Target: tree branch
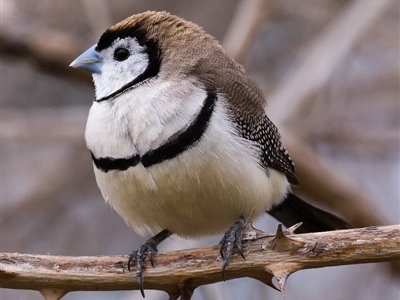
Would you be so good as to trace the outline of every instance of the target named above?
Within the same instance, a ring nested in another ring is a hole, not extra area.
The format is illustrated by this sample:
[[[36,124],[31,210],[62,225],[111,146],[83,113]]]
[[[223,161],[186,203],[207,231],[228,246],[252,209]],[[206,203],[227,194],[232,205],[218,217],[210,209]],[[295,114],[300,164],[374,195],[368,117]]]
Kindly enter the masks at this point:
[[[268,18],[270,10],[271,2],[270,0],[241,0],[237,6],[234,16],[222,42],[223,47],[237,62],[242,63],[245,54],[250,45],[252,44],[254,37],[257,33],[260,27]]]
[[[284,288],[287,277],[298,270],[352,264],[391,261],[400,259],[400,225],[387,226],[294,235],[295,226],[283,233],[280,224],[275,235],[259,231],[250,224],[245,227],[244,246],[245,261],[238,255],[234,255],[225,275],[227,280],[242,277],[251,277],[273,287],[271,278],[276,277],[281,291],[284,295]],[[20,254],[16,253],[2,253],[0,264],[0,287],[5,288],[38,290],[48,299],[59,299],[69,291],[90,291],[129,290],[139,289],[134,274],[127,271],[126,256],[112,256],[78,257]],[[221,270],[221,260],[217,246],[157,254],[154,259],[155,269],[145,260],[145,288],[165,291],[170,295],[170,299],[190,299],[195,288],[199,286],[222,281]]]
[[[35,30],[35,35],[32,34],[32,23],[28,26],[16,26],[4,23],[0,32],[0,53],[5,56],[23,58],[30,62],[33,66],[42,71],[58,77],[74,80],[78,80],[92,84],[91,75],[86,72],[82,72],[76,69],[68,67],[69,65],[84,48],[79,47],[72,35],[53,29],[43,28],[36,25]]]
[[[377,19],[396,1],[392,0],[373,1],[365,0],[355,0],[349,2],[330,24],[327,25],[324,29],[302,52],[298,59],[298,63],[292,70],[267,98],[269,102],[267,112],[271,117],[272,121],[279,127],[300,111],[300,108],[306,106],[312,99],[311,95],[325,86],[338,64],[342,63],[356,43],[373,23]]]

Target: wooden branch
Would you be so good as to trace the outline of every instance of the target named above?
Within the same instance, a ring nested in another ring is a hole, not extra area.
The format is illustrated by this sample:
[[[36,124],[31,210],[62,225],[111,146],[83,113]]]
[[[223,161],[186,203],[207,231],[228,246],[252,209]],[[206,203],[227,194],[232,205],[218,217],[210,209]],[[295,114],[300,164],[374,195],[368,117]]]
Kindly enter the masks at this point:
[[[305,106],[308,102],[312,100],[312,95],[326,85],[333,72],[338,64],[342,63],[356,43],[373,23],[377,19],[396,1],[392,0],[382,0],[378,1],[362,0],[349,1],[349,2],[332,22],[307,46],[299,57],[298,63],[292,70],[267,98],[269,102],[267,111],[273,122],[279,127],[299,112],[301,107]]]
[[[84,10],[85,14],[89,27],[92,32],[92,37],[93,41],[97,41],[98,39],[103,33],[106,29],[113,25],[113,19],[111,16],[111,8],[107,0],[80,0],[81,4]]]
[[[0,32],[0,53],[5,56],[23,58],[30,62],[32,66],[42,71],[52,75],[62,77],[67,79],[76,80],[92,84],[91,74],[69,67],[69,64],[85,49],[76,43],[76,39],[72,36],[66,33],[58,31],[54,29],[42,28],[36,25],[35,30],[35,35],[32,34],[32,23],[27,26],[16,26],[4,23]]]
[[[296,173],[300,181],[300,185],[292,189],[297,193],[305,194],[313,199],[317,199],[318,203],[325,205],[340,215],[354,227],[362,227],[386,223],[385,219],[378,208],[374,204],[378,202],[367,193],[363,187],[354,179],[318,154],[306,144],[285,128],[281,128],[283,141],[293,158],[296,165]]]
[[[245,260],[238,255],[234,255],[225,275],[227,280],[242,277],[251,277],[273,287],[271,278],[276,277],[281,291],[283,295],[287,277],[298,270],[352,264],[400,260],[400,225],[387,226],[294,235],[295,226],[284,233],[279,225],[276,235],[257,230],[251,224],[246,226],[244,238],[244,248]],[[74,257],[9,253],[2,253],[0,264],[0,287],[5,288],[38,290],[48,299],[59,299],[69,291],[101,291],[138,289],[135,273],[127,271],[127,257],[123,255],[119,256]],[[145,289],[163,290],[169,294],[171,299],[177,299],[180,295],[182,300],[190,299],[195,288],[199,286],[222,281],[221,270],[221,259],[217,245],[210,247],[157,254],[154,259],[155,269],[145,260],[144,283]]]
[[[223,47],[237,62],[242,63],[247,50],[251,44],[260,27],[268,18],[270,12],[271,0],[241,0],[237,6],[234,16],[225,35],[221,44]]]

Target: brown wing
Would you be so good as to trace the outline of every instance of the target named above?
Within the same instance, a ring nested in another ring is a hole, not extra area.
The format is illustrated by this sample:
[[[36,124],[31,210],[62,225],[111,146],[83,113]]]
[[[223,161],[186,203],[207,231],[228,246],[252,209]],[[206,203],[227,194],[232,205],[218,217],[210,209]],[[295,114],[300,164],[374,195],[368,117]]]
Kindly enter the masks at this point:
[[[196,75],[206,87],[206,88],[225,95],[229,102],[233,120],[237,124],[238,134],[244,138],[253,141],[260,148],[260,163],[268,173],[268,168],[272,168],[284,173],[290,183],[294,184],[298,183],[295,173],[295,168],[289,154],[281,142],[281,137],[276,127],[267,116],[264,109],[266,102],[261,91],[256,83],[245,74],[243,67],[226,56],[224,58],[224,53],[217,52],[214,56],[215,58],[214,63],[208,59],[200,60],[190,72]]]

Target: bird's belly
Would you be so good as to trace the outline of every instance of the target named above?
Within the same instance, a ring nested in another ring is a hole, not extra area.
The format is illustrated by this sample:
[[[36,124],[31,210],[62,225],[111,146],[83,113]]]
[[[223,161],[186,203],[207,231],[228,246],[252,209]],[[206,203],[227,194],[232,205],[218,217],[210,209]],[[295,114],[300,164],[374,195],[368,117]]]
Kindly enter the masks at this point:
[[[206,155],[200,147],[193,147],[172,160],[167,160],[147,168],[140,164],[125,171],[112,171],[105,173],[95,168],[96,179],[104,197],[134,230],[142,235],[153,233],[165,228],[176,234],[185,237],[198,237],[220,233],[226,230],[242,215],[247,216],[254,207],[257,217],[282,200],[288,189],[288,183],[284,174],[274,170],[270,170],[269,175],[246,153],[226,155],[225,149],[219,149]]]

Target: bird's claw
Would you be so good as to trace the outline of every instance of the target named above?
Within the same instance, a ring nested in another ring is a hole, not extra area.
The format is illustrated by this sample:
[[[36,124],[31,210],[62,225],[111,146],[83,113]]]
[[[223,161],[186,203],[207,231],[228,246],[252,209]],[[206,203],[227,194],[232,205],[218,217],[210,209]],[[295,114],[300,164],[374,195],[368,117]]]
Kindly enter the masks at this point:
[[[223,259],[222,274],[223,280],[225,280],[225,269],[229,266],[230,260],[233,250],[234,244],[243,258],[244,258],[242,247],[242,234],[245,221],[243,215],[237,222],[233,224],[228,231],[226,231],[222,239],[219,244],[220,250],[220,254]]]
[[[154,253],[158,252],[157,245],[157,244],[153,239],[149,239],[144,243],[136,250],[132,251],[128,256],[128,269],[130,272],[130,266],[133,260],[136,259],[136,276],[142,296],[145,297],[144,291],[143,288],[143,261],[146,255],[148,256],[152,266],[154,267],[153,258]]]

